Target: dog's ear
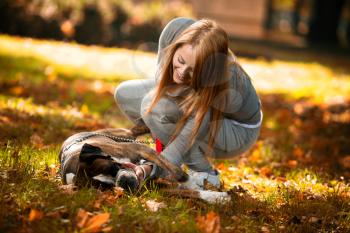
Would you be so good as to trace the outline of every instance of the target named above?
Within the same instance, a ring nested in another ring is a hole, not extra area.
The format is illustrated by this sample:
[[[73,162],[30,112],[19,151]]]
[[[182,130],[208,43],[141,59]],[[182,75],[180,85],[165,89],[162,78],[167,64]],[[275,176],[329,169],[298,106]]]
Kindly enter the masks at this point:
[[[79,160],[86,163],[91,164],[95,159],[103,157],[106,157],[103,153],[101,149],[101,148],[85,143],[82,148],[79,156]]]

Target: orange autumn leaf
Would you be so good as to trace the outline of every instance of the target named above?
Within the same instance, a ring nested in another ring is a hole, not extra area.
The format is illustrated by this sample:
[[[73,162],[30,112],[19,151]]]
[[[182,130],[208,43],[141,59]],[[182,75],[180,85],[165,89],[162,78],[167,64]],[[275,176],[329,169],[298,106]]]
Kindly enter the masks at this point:
[[[87,221],[89,217],[89,212],[86,211],[82,209],[79,209],[79,210],[76,217],[77,225],[78,228],[83,228],[86,224]]]
[[[12,87],[10,90],[11,93],[18,96],[19,95],[23,94],[24,92],[24,88],[20,86],[14,86],[16,87]]]
[[[216,168],[221,171],[227,171],[228,170],[227,166],[223,163],[218,163],[220,164],[216,165]]]
[[[272,169],[266,166],[262,167],[260,170],[260,174],[264,176],[268,177],[272,175]]]
[[[198,216],[196,219],[196,224],[199,230],[204,233],[219,233],[220,231],[220,218],[214,211],[210,211],[206,216]]]
[[[287,181],[288,180],[284,177],[276,177],[276,180],[280,182],[284,182],[283,183]]]
[[[44,215],[42,211],[35,209],[31,209],[31,211],[30,211],[28,220],[31,221],[38,220],[42,219]]]
[[[252,154],[249,158],[249,160],[254,161],[252,162],[256,162],[260,160],[261,159],[261,155],[259,150],[257,149],[255,150],[254,150]]]
[[[115,187],[113,191],[111,192],[105,192],[100,195],[99,195],[98,199],[94,201],[93,206],[98,209],[101,208],[102,203],[103,204],[114,205],[119,197],[120,197],[124,194],[124,190],[123,189],[119,187]]]
[[[295,198],[299,201],[304,201],[305,200],[305,196],[302,192],[298,192],[295,196]]]
[[[86,115],[87,114],[89,114],[89,107],[85,104],[83,104],[80,110],[82,113]]]
[[[294,148],[293,153],[294,156],[298,158],[302,158],[304,156],[304,152],[301,148],[297,147],[298,148]]]
[[[66,37],[70,37],[74,36],[75,32],[74,24],[73,24],[71,20],[66,20],[61,23],[60,28],[62,32]]]
[[[297,166],[298,162],[299,161],[293,160],[289,160],[287,164],[289,168],[290,167],[291,168],[295,168]]]
[[[118,198],[124,195],[124,189],[120,187],[116,187],[112,190],[114,191],[114,195],[117,199]]]
[[[83,232],[88,233],[100,232],[102,229],[102,225],[106,223],[109,219],[110,217],[110,213],[102,213],[97,215],[96,215],[90,218],[85,225],[86,225],[82,230]]]
[[[93,204],[93,207],[97,209],[100,209],[101,207],[101,200],[95,200]]]
[[[346,156],[342,158],[341,158],[338,160],[341,165],[343,168],[348,169],[350,168],[350,155]]]

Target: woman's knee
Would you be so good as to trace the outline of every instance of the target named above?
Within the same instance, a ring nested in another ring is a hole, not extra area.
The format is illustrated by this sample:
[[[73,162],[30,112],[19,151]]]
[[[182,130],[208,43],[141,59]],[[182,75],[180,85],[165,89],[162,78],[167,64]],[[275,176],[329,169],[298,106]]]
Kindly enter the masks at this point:
[[[129,91],[128,84],[125,82],[123,82],[119,84],[115,89],[114,94],[114,98],[116,102],[120,104],[121,103],[123,103],[128,99],[127,96],[128,89]]]
[[[150,90],[154,88],[155,84],[155,80],[151,79],[134,79],[136,80],[131,80],[125,81],[119,84],[116,88],[114,93],[114,97],[117,102],[120,103],[129,102],[127,101],[139,99],[140,102],[144,97]]]
[[[182,114],[182,113],[179,107],[176,103],[176,102],[170,99],[166,98],[162,98],[157,102],[149,113],[148,114],[148,110],[151,104],[153,97],[153,93],[151,93],[146,95],[142,101],[141,106],[141,115],[145,122],[150,118],[154,121],[156,121],[160,123],[176,123],[181,118]]]

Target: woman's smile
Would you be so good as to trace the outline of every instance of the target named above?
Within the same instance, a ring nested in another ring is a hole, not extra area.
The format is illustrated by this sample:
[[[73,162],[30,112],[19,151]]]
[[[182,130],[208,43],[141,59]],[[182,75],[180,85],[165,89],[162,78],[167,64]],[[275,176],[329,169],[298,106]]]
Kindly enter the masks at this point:
[[[176,70],[177,77],[176,78],[182,82],[184,82],[185,78],[184,79],[184,75],[182,75],[179,73],[180,72]]]
[[[189,82],[191,78],[193,73],[193,69],[195,64],[195,60],[194,51],[192,46],[188,44],[183,45],[177,49],[173,57],[173,81],[178,84],[184,84],[185,82]]]

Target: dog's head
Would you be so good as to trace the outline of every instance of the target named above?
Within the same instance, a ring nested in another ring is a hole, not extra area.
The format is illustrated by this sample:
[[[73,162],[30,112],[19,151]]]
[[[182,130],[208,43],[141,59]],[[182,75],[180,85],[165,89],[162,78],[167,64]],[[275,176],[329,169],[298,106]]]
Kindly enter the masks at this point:
[[[77,174],[77,178],[78,183],[84,183],[89,182],[95,186],[109,187],[118,186],[130,191],[135,191],[139,187],[139,183],[136,175],[134,170],[127,168],[123,167],[123,165],[110,156],[105,154],[100,148],[89,144],[84,144],[81,150],[79,157],[79,166]]]

